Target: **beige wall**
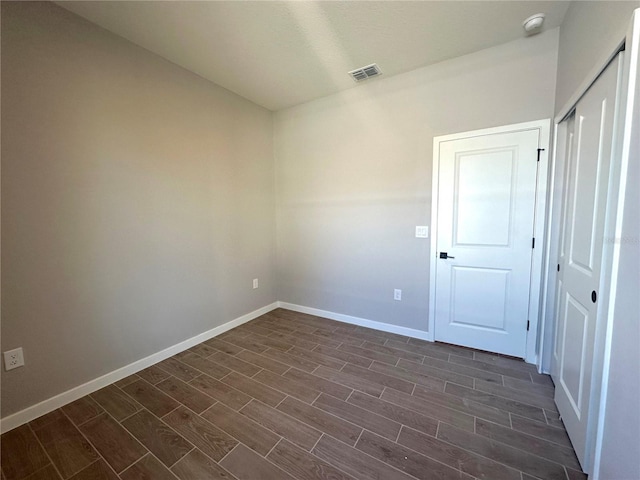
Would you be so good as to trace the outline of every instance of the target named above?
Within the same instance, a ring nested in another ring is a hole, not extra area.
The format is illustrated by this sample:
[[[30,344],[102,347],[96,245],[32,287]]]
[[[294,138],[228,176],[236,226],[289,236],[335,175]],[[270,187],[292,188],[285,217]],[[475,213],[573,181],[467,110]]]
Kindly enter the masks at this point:
[[[275,121],[276,180],[277,184],[278,294],[279,300],[415,329],[427,330],[429,284],[429,240],[414,238],[415,225],[430,225],[432,150],[433,136],[553,117],[554,107],[558,31],[554,30],[394,77],[376,79],[351,90],[278,112]],[[393,288],[403,289],[402,302],[393,300]]]
[[[640,7],[640,0],[628,0],[626,1],[573,1],[568,10],[560,30],[556,101],[556,112],[563,108],[592,70],[600,65],[608,56],[612,54],[625,35],[634,9]]]
[[[17,4],[2,2],[2,350],[24,347],[26,367],[1,374],[3,417],[275,301],[274,279],[275,221],[271,113],[91,24],[52,4],[24,2]],[[260,289],[252,290],[251,279],[260,277]]]

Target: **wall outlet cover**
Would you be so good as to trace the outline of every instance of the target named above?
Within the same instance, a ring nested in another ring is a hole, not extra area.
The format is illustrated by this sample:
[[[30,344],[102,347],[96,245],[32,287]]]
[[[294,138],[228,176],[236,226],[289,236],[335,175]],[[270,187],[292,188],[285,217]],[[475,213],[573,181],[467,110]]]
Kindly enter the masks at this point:
[[[8,371],[19,367],[24,366],[24,359],[23,352],[22,348],[15,349],[4,352],[4,356],[5,370]]]
[[[256,279],[253,279],[253,289],[255,289],[259,288],[259,281],[256,277]]]
[[[403,300],[402,299],[402,290],[398,289],[394,289],[394,300],[399,301]]]

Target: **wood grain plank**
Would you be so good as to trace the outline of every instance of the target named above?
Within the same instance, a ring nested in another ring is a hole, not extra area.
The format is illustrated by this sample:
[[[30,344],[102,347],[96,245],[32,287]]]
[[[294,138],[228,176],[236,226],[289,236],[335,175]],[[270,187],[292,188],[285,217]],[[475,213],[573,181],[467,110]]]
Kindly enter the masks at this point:
[[[255,380],[270,386],[293,397],[305,402],[310,403],[314,401],[320,393],[320,392],[290,379],[265,370],[263,370],[254,377]]]
[[[448,407],[466,414],[479,417],[504,426],[510,426],[510,420],[509,413],[496,407],[477,402],[457,396],[431,390],[421,386],[416,386],[413,396],[420,398],[430,403]]]
[[[421,433],[404,425],[398,439],[398,443],[426,456],[462,471],[479,479],[486,480],[519,480],[521,475],[519,471],[496,462],[492,460],[473,453],[467,450],[452,445],[430,436]]]
[[[298,356],[316,363],[336,370],[340,370],[345,364],[345,362],[322,354],[311,350],[307,350],[297,347],[293,347],[288,353],[291,355]]]
[[[550,397],[541,395],[531,392],[527,392],[498,385],[477,380],[475,384],[475,389],[483,392],[488,393],[522,403],[538,407],[552,411],[557,411],[554,399]]]
[[[443,406],[427,402],[417,397],[408,395],[392,390],[387,390],[382,394],[381,399],[400,406],[411,409],[428,417],[457,426],[468,431],[473,431],[474,427],[474,417],[465,413]]]
[[[266,428],[287,439],[291,442],[309,451],[315,444],[321,436],[321,432],[283,413],[256,400],[253,400],[239,411],[244,415]]]
[[[61,408],[61,409],[76,426],[98,415],[104,411],[90,396],[85,396]]]
[[[401,424],[408,425],[417,430],[428,435],[435,436],[437,429],[438,421],[434,419],[420,414],[414,411],[357,391],[353,391],[355,392],[349,397],[348,402]]]
[[[314,375],[321,377],[325,379],[362,392],[375,396],[379,396],[385,388],[379,384],[374,383],[368,380],[352,375],[343,372],[339,372],[323,366],[321,366],[314,371]]]
[[[270,349],[261,354],[272,359],[278,361],[287,365],[310,373],[320,365],[317,363],[294,355],[290,355],[278,350]]]
[[[208,360],[250,377],[256,374],[260,369],[260,368],[223,352],[218,352],[218,353],[211,355]]]
[[[565,447],[573,448],[571,442],[564,428],[553,427],[545,423],[531,420],[526,418],[511,414],[511,423],[513,429],[527,434],[532,435]]]
[[[280,375],[287,371],[291,367],[273,359],[272,359],[246,350],[237,354],[237,358],[262,368],[270,371],[276,374]]]
[[[146,449],[126,430],[108,415],[105,413],[83,424],[80,429],[106,461],[117,473],[122,471],[147,453]]]
[[[485,437],[461,430],[441,422],[439,428],[437,438],[444,441],[491,459],[532,475],[549,480],[566,480],[565,470],[563,466],[504,444],[491,440]]]
[[[113,471],[101,458],[95,462],[82,470],[71,478],[70,480],[118,480],[118,476]]]
[[[146,410],[142,410],[122,422],[123,426],[141,443],[162,462],[169,467],[189,452],[193,447],[190,443],[177,433],[164,422]]]
[[[522,371],[524,370],[510,368],[499,365],[481,362],[468,358],[463,358],[453,355],[451,355],[449,361],[458,365],[463,365],[475,369],[495,373],[500,375],[509,376],[513,378],[524,380],[530,380],[531,377],[528,371]]]
[[[286,396],[284,393],[277,391],[266,385],[251,379],[236,372],[232,372],[221,380],[222,382],[227,384],[268,405],[275,406],[283,400]]]
[[[283,375],[285,377],[310,387],[320,392],[326,393],[340,399],[345,400],[351,394],[352,389],[317,376],[292,368]]]
[[[464,399],[473,401],[493,407],[538,421],[544,421],[545,418],[543,410],[541,408],[522,403],[494,395],[454,384],[448,383],[445,388],[445,393],[458,396]]]
[[[342,472],[328,463],[294,445],[286,440],[281,440],[267,457],[274,464],[290,474],[298,480],[352,480],[352,477]]]
[[[205,375],[203,375],[189,383],[195,388],[207,395],[235,410],[240,409],[250,401],[251,397],[241,391],[237,390],[226,384]]]
[[[227,342],[223,340],[221,336],[214,338],[208,340],[204,342],[207,346],[214,348],[220,352],[230,355],[235,355],[240,352],[244,350],[243,348],[232,344]],[[234,333],[230,330],[227,335],[231,335]]]
[[[348,364],[342,369],[342,373],[346,373],[371,382],[409,394],[412,393],[414,387],[414,383],[408,381],[395,376],[387,375],[378,371],[367,369],[350,364]],[[435,384],[440,382],[434,381]]]
[[[344,472],[359,480],[369,480],[373,479],[386,480],[415,480],[414,478],[364,453],[329,436],[324,435],[313,449],[312,453]]]
[[[362,430],[362,428],[334,416],[322,410],[288,396],[277,408],[277,409],[316,429],[344,442],[350,445],[354,445]]]
[[[374,361],[370,368],[371,370],[405,380],[409,382],[428,387],[434,390],[444,391],[445,382],[455,379],[457,383],[471,387],[473,387],[474,380],[470,377],[465,377],[454,374],[450,374],[446,372],[442,375],[437,370],[434,376],[430,371],[427,375],[427,369],[421,372],[410,371],[403,368],[389,365]]]
[[[201,416],[210,422],[261,455],[266,455],[280,439],[279,436],[258,424],[247,417],[236,412],[218,403],[203,413]]]
[[[139,380],[124,387],[123,391],[133,398],[139,403],[160,418],[177,407],[179,403],[159,390],[157,388],[143,380]]]
[[[182,480],[238,480],[236,477],[223,468],[199,451],[195,450],[184,457],[171,468],[175,475]]]
[[[382,353],[395,357],[403,358],[417,363],[421,363],[424,358],[424,355],[415,353],[400,349],[394,348],[386,345],[381,345],[373,343],[367,341],[362,345],[362,349],[363,348],[377,352]]]
[[[357,443],[356,448],[396,468],[421,480],[430,480],[436,478],[442,480],[473,480],[473,477],[465,474],[461,471],[427,457],[401,445],[395,443],[365,430]]]
[[[558,445],[527,434],[476,418],[476,433],[491,439],[561,464],[576,470],[582,469],[573,450],[574,449],[562,447]]]
[[[141,409],[142,407],[129,396],[114,385],[110,385],[91,394],[92,398],[105,410],[118,421],[120,421]]]
[[[385,345],[396,349],[401,350],[419,355],[432,357],[441,360],[448,361],[449,356],[449,352],[444,352],[436,348],[427,347],[423,345],[416,345],[409,343],[398,342],[393,340],[388,340]]]
[[[181,403],[195,412],[200,413],[208,408],[215,403],[216,400],[198,390],[192,386],[174,377],[171,377],[156,385],[156,387],[177,401]]]
[[[316,347],[313,351],[329,357],[335,358],[344,362],[348,363],[346,362],[366,368],[368,368],[373,362],[373,360],[353,354],[348,353],[341,350],[320,345],[321,346]]]
[[[35,436],[28,425],[22,425],[6,433],[1,436],[0,447],[2,466],[2,470],[5,476],[6,480],[19,480],[47,466],[50,462]]]
[[[201,357],[206,358],[211,355],[218,351],[218,350],[204,343],[202,343],[195,346],[187,350],[196,354]]]
[[[148,454],[134,464],[121,474],[120,477],[123,480],[175,480],[174,475],[159,461],[153,456]]]
[[[155,385],[160,382],[170,377],[169,373],[155,365],[153,365],[137,373],[139,377],[140,377],[152,385]]]
[[[397,366],[407,370],[431,376],[439,375],[439,377],[454,383],[462,383],[457,381],[453,378],[444,378],[443,372],[448,372],[452,374],[474,378],[496,383],[502,385],[502,376],[498,374],[474,369],[440,360],[434,359],[426,356],[422,365],[403,359],[400,360]]]
[[[155,364],[160,368],[179,379],[185,382],[187,382],[199,376],[201,372],[180,361],[175,357],[171,357]]]
[[[400,431],[401,424],[367,410],[361,408],[351,403],[348,403],[323,393],[312,405],[351,423],[389,439],[395,441]]]
[[[225,376],[231,372],[231,370],[208,359],[203,358],[190,352],[180,356],[180,360],[184,363],[215,379],[219,379]]]
[[[41,469],[26,477],[21,480],[61,480],[60,476],[53,465],[50,464],[42,469]],[[76,479],[76,476],[72,477]],[[114,478],[117,480],[117,477]]]
[[[399,359],[399,357],[377,352],[367,349],[356,346],[343,344],[337,349],[348,353],[355,354],[372,360],[376,360],[380,362],[385,363],[392,365],[396,365]]]
[[[241,444],[219,463],[220,465],[241,480],[295,480],[295,479],[273,464],[255,453]]]
[[[202,418],[186,408],[182,406],[172,412],[163,419],[175,430],[204,453],[214,460],[219,461],[235,447],[238,443],[235,439],[206,420]]]
[[[64,417],[37,430],[35,433],[54,465],[63,477],[67,478],[75,474],[92,463],[98,458],[98,454],[68,418]]]

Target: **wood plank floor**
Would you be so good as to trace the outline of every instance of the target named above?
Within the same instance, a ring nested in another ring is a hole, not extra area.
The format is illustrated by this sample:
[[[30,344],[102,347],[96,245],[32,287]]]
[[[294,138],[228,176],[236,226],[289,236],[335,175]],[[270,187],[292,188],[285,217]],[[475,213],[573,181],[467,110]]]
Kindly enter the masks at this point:
[[[356,480],[475,479],[498,480],[570,480],[585,479],[553,402],[554,387],[549,377],[537,374],[535,368],[518,360],[445,344],[432,343],[312,316],[278,309],[11,431],[1,436],[2,480],[95,479],[119,479]]]

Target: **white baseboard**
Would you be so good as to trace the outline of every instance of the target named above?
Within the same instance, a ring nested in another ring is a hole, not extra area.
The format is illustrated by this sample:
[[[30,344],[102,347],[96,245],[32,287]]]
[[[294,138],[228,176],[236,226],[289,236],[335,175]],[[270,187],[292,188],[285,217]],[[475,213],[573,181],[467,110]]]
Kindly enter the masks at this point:
[[[278,301],[244,315],[212,329],[130,364],[36,404],[6,417],[0,420],[0,433],[4,433],[100,389],[196,345],[256,318],[277,308]]]
[[[333,312],[279,301],[277,304],[281,308],[326,318],[342,322],[370,328],[382,331],[411,337],[429,341],[434,341],[432,332],[424,331],[361,318]]]

